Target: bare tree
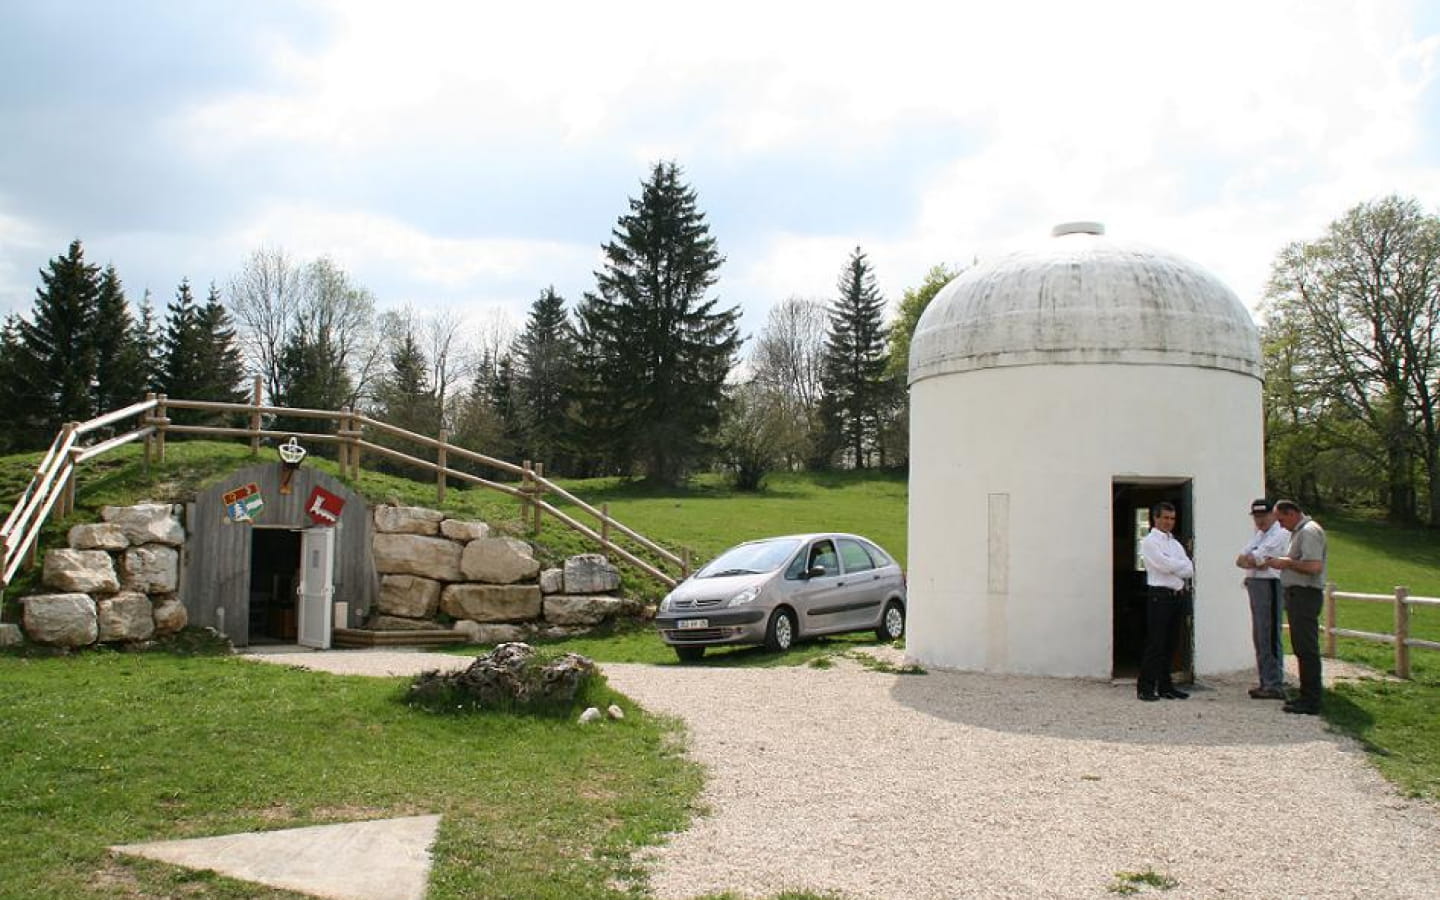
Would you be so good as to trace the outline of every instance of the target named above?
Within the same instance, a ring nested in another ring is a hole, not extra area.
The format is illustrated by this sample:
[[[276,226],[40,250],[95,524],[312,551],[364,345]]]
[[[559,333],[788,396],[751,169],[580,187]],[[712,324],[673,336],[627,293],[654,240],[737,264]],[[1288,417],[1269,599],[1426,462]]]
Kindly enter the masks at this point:
[[[369,290],[353,283],[349,275],[328,257],[320,257],[304,269],[305,294],[296,316],[296,323],[303,331],[332,348],[337,362],[350,377],[353,393],[343,401],[353,406],[369,392],[373,378],[383,359],[384,343],[375,324],[375,299]]]
[[[772,409],[778,405],[786,410],[790,420],[803,437],[802,441],[786,440],[786,457],[792,464],[804,459],[820,428],[819,409],[822,395],[824,350],[829,321],[827,305],[822,301],[791,296],[771,308],[764,329],[754,340],[750,353],[750,365],[754,384],[772,398],[765,406]]]
[[[306,293],[306,281],[302,268],[282,249],[261,246],[247,258],[238,274],[230,280],[227,291],[229,308],[239,328],[241,345],[255,373],[261,375],[268,398],[273,402],[282,394],[281,356]]]
[[[463,318],[452,310],[443,308],[426,317],[423,336],[437,408],[441,411],[442,419],[452,427],[456,404],[455,389],[472,374],[474,366],[471,349],[463,336]]]

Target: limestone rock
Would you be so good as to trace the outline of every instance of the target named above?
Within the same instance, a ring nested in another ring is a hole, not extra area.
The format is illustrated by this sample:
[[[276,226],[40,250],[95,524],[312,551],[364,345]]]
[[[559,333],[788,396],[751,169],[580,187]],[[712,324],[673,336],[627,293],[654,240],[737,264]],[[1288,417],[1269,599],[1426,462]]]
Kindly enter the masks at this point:
[[[42,579],[45,586],[61,592],[112,593],[119,590],[120,586],[110,554],[101,550],[74,550],[66,548],[57,548],[46,551]]]
[[[23,642],[24,637],[18,625],[11,623],[0,623],[0,647],[6,647],[18,645]]]
[[[188,623],[188,612],[177,595],[172,594],[155,598],[152,612],[156,636],[163,636],[176,633],[185,628]]]
[[[510,624],[484,624],[470,620],[459,620],[453,624],[453,630],[463,633],[466,637],[467,642],[475,644],[496,645],[503,643],[523,641],[526,631],[525,626]]]
[[[625,601],[617,597],[600,595],[584,596],[553,595],[543,598],[544,617],[547,622],[559,625],[592,625],[597,624],[622,612],[626,607]]]
[[[467,619],[482,623],[526,621],[540,617],[543,602],[537,585],[524,585],[452,584],[443,589],[440,602],[441,611],[455,619]]]
[[[103,642],[120,641],[146,641],[154,635],[155,627],[152,606],[148,597],[143,593],[132,591],[124,591],[109,597],[101,598],[96,603],[97,608],[98,640]]]
[[[549,640],[560,640],[583,635],[588,633],[590,629],[584,626],[568,626],[553,625],[540,628],[535,632],[537,637]]]
[[[420,507],[382,505],[375,508],[374,514],[375,528],[378,533],[396,534],[437,535],[443,515],[441,512]]]
[[[461,546],[444,538],[405,534],[377,534],[373,541],[373,552],[376,571],[381,574],[410,574],[443,581],[461,581],[464,577],[460,568]]]
[[[617,705],[612,704],[607,707],[606,714],[613,720],[622,720],[625,718],[623,710]]]
[[[438,628],[434,621],[407,618],[385,615],[376,615],[370,618],[368,627],[374,630],[383,631],[429,630]]]
[[[541,571],[539,575],[538,583],[543,594],[553,594],[563,592],[563,568],[549,568]]]
[[[518,539],[506,537],[475,539],[465,545],[460,567],[468,580],[496,584],[510,584],[535,577],[539,570],[539,564],[534,558],[530,545]]]
[[[184,543],[185,536],[183,528],[175,513],[175,508],[168,504],[138,504],[133,506],[121,507],[108,506],[101,509],[101,517],[103,521],[119,526],[124,532],[131,545],[140,545],[154,543],[178,546]]]
[[[621,580],[618,570],[601,554],[580,554],[568,558],[564,563],[563,576],[564,592],[568,594],[600,594],[618,590]]]
[[[62,593],[30,596],[24,600],[23,628],[32,642],[64,647],[80,647],[94,643],[98,635],[97,611],[94,601],[85,593]]]
[[[74,525],[69,531],[67,541],[71,549],[90,550],[120,551],[131,545],[122,527],[111,523],[90,523]]]
[[[602,719],[602,715],[599,709],[595,707],[587,707],[581,714],[578,719],[578,723],[582,725],[593,723]]]
[[[440,523],[440,531],[443,536],[456,541],[467,542],[489,536],[490,528],[487,523],[476,521],[466,521],[451,519],[446,519]]]
[[[437,611],[442,584],[438,581],[413,575],[393,574],[382,576],[377,605],[378,611],[383,614],[411,618],[432,619]]]
[[[128,590],[158,594],[172,593],[178,590],[179,578],[179,551],[175,548],[159,544],[151,544],[127,549],[121,557],[121,572],[123,586]]]

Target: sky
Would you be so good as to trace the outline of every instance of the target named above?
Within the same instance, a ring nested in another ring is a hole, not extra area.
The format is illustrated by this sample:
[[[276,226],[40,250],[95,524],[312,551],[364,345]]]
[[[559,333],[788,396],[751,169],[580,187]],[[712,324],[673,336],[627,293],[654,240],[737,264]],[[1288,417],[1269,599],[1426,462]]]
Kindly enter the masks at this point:
[[[1254,310],[1277,252],[1289,242],[1314,239],[1351,206],[1393,193],[1440,205],[1440,3],[1363,0],[1159,2],[748,2],[368,2],[364,0],[0,0],[0,313],[29,313],[42,268],[78,237],[91,263],[113,264],[134,303],[148,290],[160,313],[182,279],[223,289],[255,249],[281,249],[297,261],[329,256],[387,307],[454,313],[476,327],[521,326],[533,300],[551,285],[573,306],[594,286],[602,246],[657,160],[678,163],[726,259],[712,296],[742,310],[741,332],[758,333],[772,304],[795,295],[827,302],[854,247],[863,248],[891,307],[935,265],[962,266],[1045,240],[1057,222],[1100,220],[1111,237],[1158,245],[1211,269]]]

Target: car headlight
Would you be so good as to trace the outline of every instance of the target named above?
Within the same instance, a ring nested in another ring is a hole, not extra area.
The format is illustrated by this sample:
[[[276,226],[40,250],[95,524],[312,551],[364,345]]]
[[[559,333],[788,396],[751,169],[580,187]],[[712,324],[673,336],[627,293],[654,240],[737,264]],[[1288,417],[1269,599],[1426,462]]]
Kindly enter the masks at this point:
[[[732,607],[745,605],[756,599],[760,592],[759,586],[752,586],[732,596],[727,603],[727,606]]]
[[[667,612],[671,610],[673,603],[673,595],[667,593],[660,603],[659,611],[663,612]]]

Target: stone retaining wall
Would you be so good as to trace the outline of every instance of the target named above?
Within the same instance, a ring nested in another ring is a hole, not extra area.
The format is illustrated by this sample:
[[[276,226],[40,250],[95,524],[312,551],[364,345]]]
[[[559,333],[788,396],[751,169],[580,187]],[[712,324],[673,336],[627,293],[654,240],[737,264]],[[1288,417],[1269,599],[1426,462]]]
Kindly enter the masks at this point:
[[[643,605],[616,595],[621,582],[618,570],[600,553],[570,556],[561,567],[542,570],[529,543],[515,538],[491,535],[488,524],[447,518],[441,512],[425,508],[384,505],[375,508],[374,560],[382,583],[376,605],[365,626],[377,630],[413,630],[449,627],[464,633],[470,642],[490,644],[524,640],[531,637],[560,637],[582,633],[609,620],[643,614]]]
[[[100,642],[140,642],[179,631],[187,624],[187,613],[178,596],[180,547],[185,539],[179,507],[169,504],[142,504],[126,507],[104,507],[101,512],[102,523],[76,525],[69,530],[68,547],[49,550],[45,556],[41,583],[53,592],[23,597],[22,629],[30,641],[62,647],[81,647]]]

